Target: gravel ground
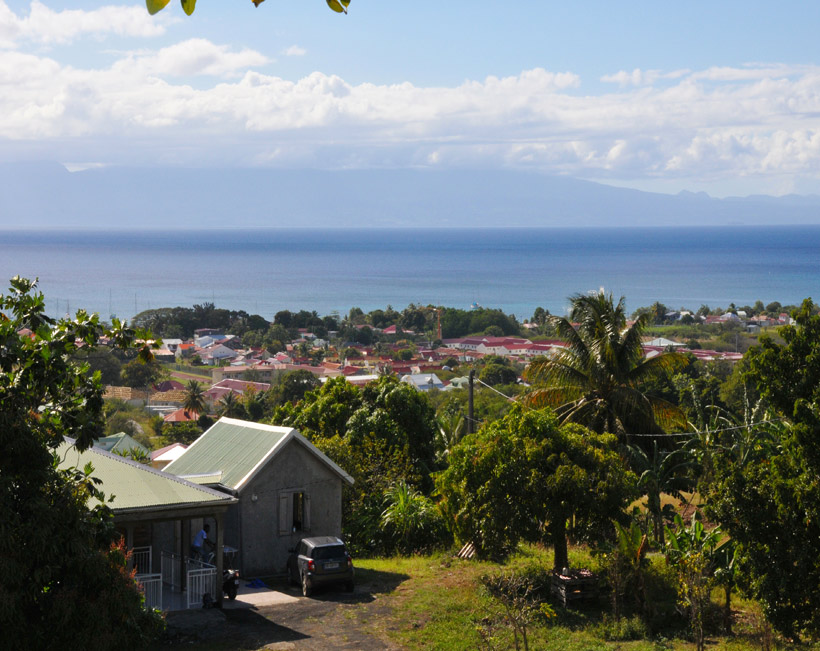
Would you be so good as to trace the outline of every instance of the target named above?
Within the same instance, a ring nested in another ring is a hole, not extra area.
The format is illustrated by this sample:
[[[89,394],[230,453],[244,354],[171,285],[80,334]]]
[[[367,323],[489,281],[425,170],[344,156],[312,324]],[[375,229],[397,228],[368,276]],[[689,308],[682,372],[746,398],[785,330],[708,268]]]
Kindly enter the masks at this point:
[[[285,586],[284,582],[272,587],[290,597],[272,605],[249,608],[202,609],[169,613],[168,618],[168,639],[155,648],[162,649],[188,647],[199,651],[237,649],[303,650],[321,651],[340,650],[358,650],[367,651],[400,649],[382,634],[379,627],[389,620],[390,610],[380,594],[372,592],[367,584],[358,585],[352,594],[344,591],[343,587],[329,587],[316,591],[311,598],[305,598],[294,588]]]

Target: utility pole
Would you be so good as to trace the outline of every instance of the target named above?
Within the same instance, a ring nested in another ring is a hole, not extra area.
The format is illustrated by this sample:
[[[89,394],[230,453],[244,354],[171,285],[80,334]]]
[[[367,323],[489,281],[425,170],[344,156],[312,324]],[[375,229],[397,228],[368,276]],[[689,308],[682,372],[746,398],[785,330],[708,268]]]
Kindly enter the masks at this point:
[[[475,430],[474,425],[474,382],[475,370],[471,369],[469,373],[468,396],[468,433],[474,433]]]

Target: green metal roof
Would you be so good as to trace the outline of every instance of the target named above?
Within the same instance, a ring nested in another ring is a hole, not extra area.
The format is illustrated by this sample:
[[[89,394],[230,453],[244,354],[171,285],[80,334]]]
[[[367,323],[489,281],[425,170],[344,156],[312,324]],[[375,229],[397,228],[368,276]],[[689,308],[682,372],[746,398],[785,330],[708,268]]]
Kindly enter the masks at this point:
[[[194,484],[181,478],[166,474],[150,467],[95,448],[91,448],[81,453],[74,447],[73,442],[69,439],[58,448],[62,468],[78,467],[82,470],[89,461],[94,469],[92,475],[102,480],[102,489],[107,497],[114,496],[114,500],[110,505],[115,512],[128,509],[145,509],[235,501],[231,497],[212,489]]]
[[[149,450],[125,432],[121,432],[116,434],[99,438],[94,440],[94,446],[105,451],[112,452],[126,452],[133,449],[136,449],[148,455]]]
[[[221,418],[192,444],[180,457],[164,468],[164,472],[190,478],[191,481],[201,481],[198,476],[222,473],[220,484],[236,491],[242,488],[259,469],[263,466],[290,440],[295,438],[336,472],[346,481],[352,484],[352,478],[295,430],[291,428],[274,426],[228,418]]]

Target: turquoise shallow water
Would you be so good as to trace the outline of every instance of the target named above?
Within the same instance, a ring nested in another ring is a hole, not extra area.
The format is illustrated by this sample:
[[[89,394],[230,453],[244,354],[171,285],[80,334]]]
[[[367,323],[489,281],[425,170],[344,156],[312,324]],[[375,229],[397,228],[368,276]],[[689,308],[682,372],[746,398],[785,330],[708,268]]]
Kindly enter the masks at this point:
[[[658,300],[673,308],[754,304],[755,300],[797,303],[809,295],[820,300],[820,226],[766,227],[563,229],[321,230],[228,230],[199,232],[0,232],[0,274],[5,280],[16,274],[39,278],[53,315],[82,307],[107,317],[112,313],[124,318],[149,308],[213,302],[220,307],[245,310],[270,318],[280,309],[347,312],[353,305],[368,310],[392,305],[401,309],[411,302],[467,308],[474,302],[528,319],[539,304],[554,313],[564,312],[570,294],[601,288],[626,297],[629,311]]]

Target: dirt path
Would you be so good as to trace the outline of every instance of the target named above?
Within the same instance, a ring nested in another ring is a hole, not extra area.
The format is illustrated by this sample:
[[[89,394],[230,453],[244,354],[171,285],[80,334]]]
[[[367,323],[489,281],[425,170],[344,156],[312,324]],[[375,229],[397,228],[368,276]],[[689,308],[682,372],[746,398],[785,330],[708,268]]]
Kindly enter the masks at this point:
[[[389,599],[381,590],[379,585],[359,584],[351,595],[341,588],[330,587],[317,591],[312,598],[301,597],[297,590],[282,583],[273,587],[297,598],[295,602],[261,607],[257,609],[194,610],[168,614],[169,639],[155,648],[163,649],[195,646],[200,651],[220,651],[230,649],[262,649],[303,651],[360,650],[364,651],[393,650],[401,648],[388,640],[382,629],[390,619]]]

